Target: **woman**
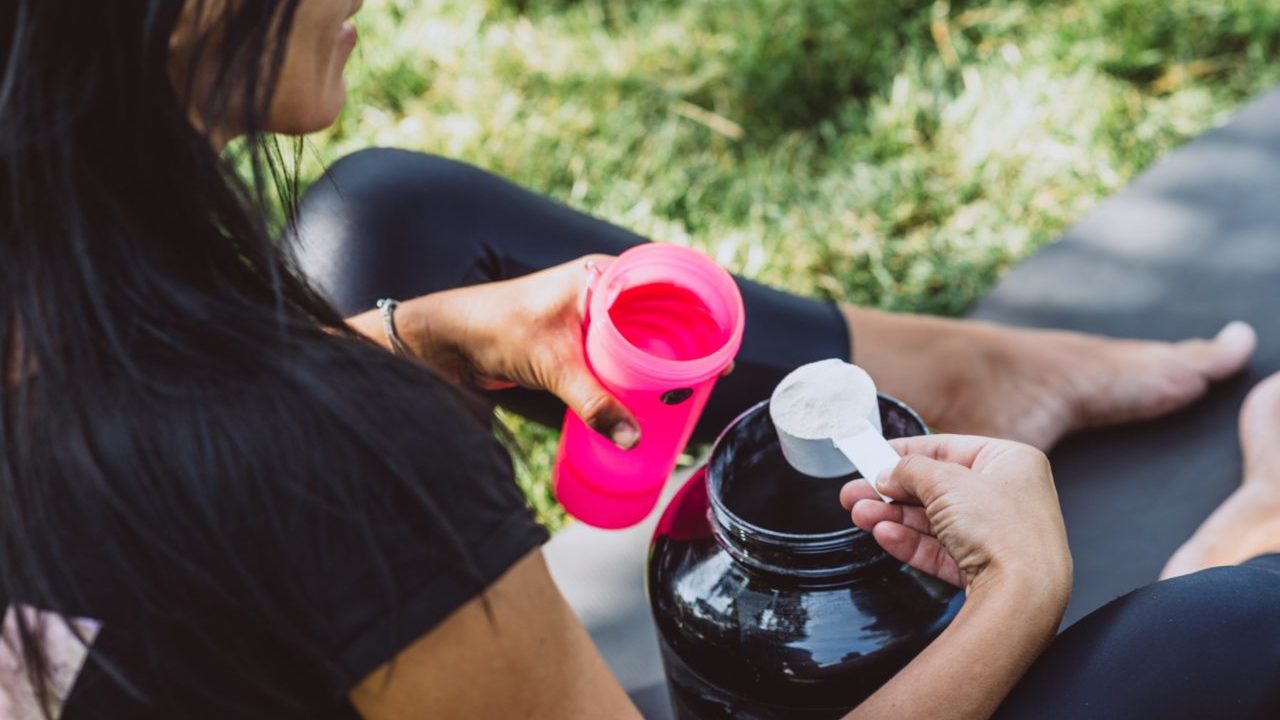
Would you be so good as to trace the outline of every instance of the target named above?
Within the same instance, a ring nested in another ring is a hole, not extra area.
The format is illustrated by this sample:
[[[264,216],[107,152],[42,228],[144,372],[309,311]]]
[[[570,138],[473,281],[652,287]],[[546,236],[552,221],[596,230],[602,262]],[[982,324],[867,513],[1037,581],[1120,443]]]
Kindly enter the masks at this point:
[[[555,394],[624,447],[640,441],[626,412],[584,371],[578,305],[585,273],[582,257],[514,280],[432,293],[407,287],[436,269],[410,233],[428,227],[447,237],[454,214],[410,215],[425,199],[401,174],[444,168],[482,194],[440,195],[442,204],[493,201],[488,229],[555,233],[568,254],[583,237],[594,253],[636,240],[463,168],[416,156],[367,154],[345,163],[357,207],[384,224],[347,229],[376,236],[377,288],[328,288],[361,311],[378,298],[424,296],[344,321],[274,242],[263,198],[278,157],[263,132],[305,133],[332,123],[346,98],[340,74],[354,43],[357,0],[116,0],[15,0],[1,6],[0,179],[0,398],[0,599],[13,607],[6,622],[5,718],[183,718],[630,717],[636,714],[549,579],[538,549],[546,534],[532,522],[483,407],[443,377],[490,389],[514,385]],[[847,321],[857,330],[860,362],[940,424],[959,430],[1003,434],[1044,445],[1083,424],[1146,416],[1186,403],[1246,360],[1253,340],[1243,328],[1182,345],[1112,343],[1072,335],[1027,333],[831,308],[744,284],[754,321],[743,362],[719,394],[707,426],[760,395],[795,362],[852,352]],[[956,565],[925,566],[969,589],[967,615],[858,714],[890,705],[924,713],[948,696],[957,717],[987,714],[1053,632],[1069,568],[1047,468],[1035,451],[1003,441],[942,437],[903,448],[919,455],[885,481],[901,499],[919,498],[923,511],[857,503],[857,487],[845,493],[856,519],[899,554],[930,531]],[[467,242],[453,284],[514,277],[554,262]],[[324,280],[369,264],[360,246],[308,240],[304,262]],[[302,230],[344,225],[323,199],[346,189],[338,171],[312,197]],[[255,183],[244,187],[218,152],[238,137]],[[1010,641],[992,648],[984,628],[1011,615]],[[1018,409],[1019,427],[1003,427],[986,396]],[[990,663],[953,663],[955,656],[990,651]],[[1066,366],[1059,354],[1088,356],[1086,365]],[[1042,543],[1033,563],[1014,553]],[[1144,390],[1117,398],[1113,386]]]

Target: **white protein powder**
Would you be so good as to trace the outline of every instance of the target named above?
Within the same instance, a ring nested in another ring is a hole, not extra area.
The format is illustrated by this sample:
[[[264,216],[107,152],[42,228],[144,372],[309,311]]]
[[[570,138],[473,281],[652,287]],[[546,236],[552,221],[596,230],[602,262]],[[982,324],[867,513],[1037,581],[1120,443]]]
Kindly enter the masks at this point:
[[[791,373],[777,386],[771,398],[770,411],[775,426],[781,431],[797,438],[808,439],[823,439],[844,437],[858,433],[869,422],[878,429],[880,425],[876,386],[870,376],[861,368],[838,359],[829,359],[802,366]]]

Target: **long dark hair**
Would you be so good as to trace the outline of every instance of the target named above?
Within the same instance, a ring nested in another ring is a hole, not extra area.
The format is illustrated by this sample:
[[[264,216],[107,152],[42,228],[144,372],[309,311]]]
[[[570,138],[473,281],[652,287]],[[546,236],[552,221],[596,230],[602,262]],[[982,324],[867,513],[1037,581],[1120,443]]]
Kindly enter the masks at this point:
[[[211,488],[221,486],[259,508],[246,522],[266,546],[297,531],[278,522],[280,498],[261,487],[281,481],[369,526],[368,560],[388,593],[395,593],[395,580],[373,541],[378,503],[352,489],[351,475],[376,475],[389,489],[386,501],[421,519],[423,536],[468,577],[476,577],[464,547],[422,482],[424,461],[461,450],[433,437],[454,437],[463,400],[427,371],[361,341],[292,265],[264,202],[276,189],[288,200],[291,186],[264,124],[298,0],[231,2],[202,51],[217,59],[217,70],[192,118],[195,77],[171,78],[168,43],[185,7],[181,0],[8,0],[0,8],[0,597],[69,614],[88,612],[86,580],[67,570],[76,554],[91,552],[96,567],[127,594],[141,617],[162,618],[221,654],[217,628],[202,628],[172,606],[174,586],[229,615],[270,620],[281,646],[336,673],[328,649],[313,641],[306,629],[324,621],[290,596],[290,576],[263,577],[255,559],[230,557],[218,576],[200,561],[199,548],[234,548],[238,531]],[[20,621],[17,640],[47,713],[49,670],[37,627]],[[245,134],[233,159],[217,154],[203,128],[230,126]],[[465,449],[478,474],[507,462],[489,434],[485,442]],[[145,700],[151,692],[106,658],[100,662],[121,686]],[[280,710],[292,701],[283,690],[246,676]],[[163,566],[178,576],[158,580],[150,569]],[[74,526],[82,538],[49,531]],[[204,0],[196,0],[194,17],[205,17]]]

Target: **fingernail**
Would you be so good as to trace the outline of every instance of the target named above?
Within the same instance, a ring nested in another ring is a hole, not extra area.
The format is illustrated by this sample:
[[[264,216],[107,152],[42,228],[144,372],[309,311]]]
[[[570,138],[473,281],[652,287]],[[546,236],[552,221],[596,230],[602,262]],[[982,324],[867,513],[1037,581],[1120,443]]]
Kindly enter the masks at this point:
[[[634,425],[628,421],[621,421],[614,426],[611,432],[611,439],[617,446],[625,450],[633,448],[638,442],[640,437],[638,429]]]

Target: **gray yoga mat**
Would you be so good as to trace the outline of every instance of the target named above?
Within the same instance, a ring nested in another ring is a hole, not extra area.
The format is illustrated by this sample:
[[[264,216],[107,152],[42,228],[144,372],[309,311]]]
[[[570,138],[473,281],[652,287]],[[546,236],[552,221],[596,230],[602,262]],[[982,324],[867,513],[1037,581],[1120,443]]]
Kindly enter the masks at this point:
[[[1213,388],[1208,397],[1183,412],[1155,421],[1082,433],[1065,440],[1052,456],[1076,567],[1075,587],[1066,622],[1071,622],[1129,590],[1154,581],[1168,556],[1239,483],[1240,465],[1236,417],[1247,388],[1280,367],[1280,335],[1273,320],[1280,305],[1280,89],[1252,103],[1231,122],[1173,153],[1050,245],[1013,270],[970,314],[974,318],[1024,326],[1073,329],[1106,335],[1171,340],[1212,333],[1232,318],[1253,322],[1261,337],[1259,353],[1245,374]],[[609,664],[647,719],[662,720],[671,717],[643,584],[643,564],[657,512],[644,525],[616,534],[576,525],[558,534],[545,549],[554,577],[586,625]]]
[[[1072,329],[1107,335],[1169,340],[1211,335],[1230,319],[1251,321],[1260,334],[1259,350],[1245,374],[1213,388],[1204,400],[1171,416],[1154,421],[1087,432],[1068,438],[1051,454],[1075,563],[1075,586],[1066,621],[1070,623],[1120,595],[1156,580],[1166,559],[1240,482],[1237,415],[1248,388],[1280,367],[1280,333],[1275,321],[1280,304],[1280,89],[1252,103],[1226,126],[1208,133],[1170,155],[1067,232],[1063,238],[1016,267],[975,309],[970,317],[1008,324]]]

